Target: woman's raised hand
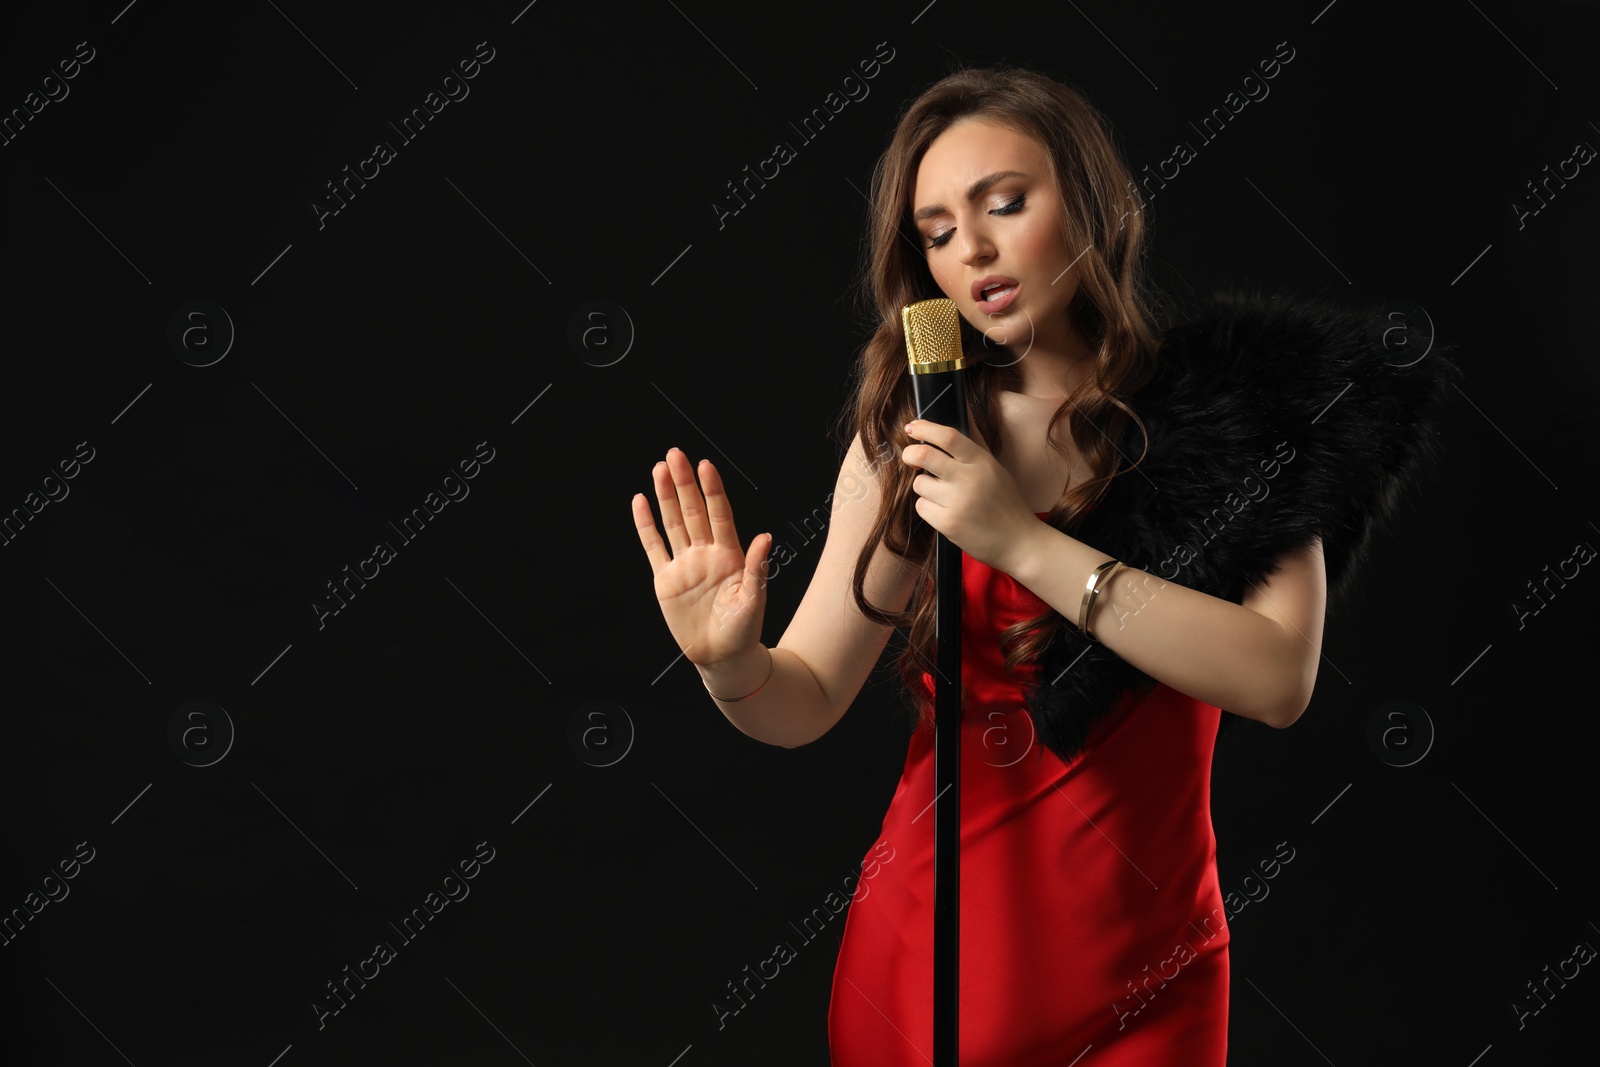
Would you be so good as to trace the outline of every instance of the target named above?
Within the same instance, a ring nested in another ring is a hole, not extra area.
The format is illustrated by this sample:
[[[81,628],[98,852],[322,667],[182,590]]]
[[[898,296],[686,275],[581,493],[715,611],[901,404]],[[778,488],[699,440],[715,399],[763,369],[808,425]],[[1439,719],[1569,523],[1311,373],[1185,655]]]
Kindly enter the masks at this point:
[[[718,473],[709,460],[701,460],[699,471],[705,490],[704,497],[683,451],[675,448],[653,469],[653,481],[671,551],[670,556],[657,530],[648,500],[640,493],[632,498],[633,517],[644,549],[653,570],[656,595],[670,631],[690,661],[702,667],[737,656],[759,643],[766,602],[766,565],[772,539],[769,533],[756,536],[746,552],[740,545],[729,502]]]

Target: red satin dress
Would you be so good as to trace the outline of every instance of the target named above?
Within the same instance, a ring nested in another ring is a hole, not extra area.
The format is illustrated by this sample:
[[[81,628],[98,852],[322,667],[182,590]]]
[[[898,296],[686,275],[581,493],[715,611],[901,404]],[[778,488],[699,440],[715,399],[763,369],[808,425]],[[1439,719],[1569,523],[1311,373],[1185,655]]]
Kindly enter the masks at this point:
[[[996,636],[1006,627],[1048,608],[1024,586],[963,553],[963,677],[976,705],[965,708],[961,733],[961,832],[959,1064],[963,1067],[1143,1067],[1155,1064],[1224,1067],[1226,1051],[1230,940],[1216,868],[1208,784],[1220,710],[1159,684],[1141,700],[1125,692],[1116,711],[1094,725],[1083,754],[1066,764],[1036,740],[1019,684],[1004,673]],[[831,1067],[926,1067],[933,1062],[934,732],[930,724],[913,732],[901,780],[852,895],[833,981],[828,1020]],[[931,701],[931,674],[921,678]]]

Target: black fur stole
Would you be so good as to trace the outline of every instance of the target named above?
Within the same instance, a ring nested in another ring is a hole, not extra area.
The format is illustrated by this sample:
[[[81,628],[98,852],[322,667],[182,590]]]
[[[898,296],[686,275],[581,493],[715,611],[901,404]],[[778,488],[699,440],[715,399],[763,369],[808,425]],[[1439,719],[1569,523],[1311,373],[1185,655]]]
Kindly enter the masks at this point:
[[[1328,300],[1228,287],[1203,300],[1197,314],[1163,332],[1159,374],[1128,402],[1149,431],[1148,452],[1137,470],[1123,471],[1071,535],[1135,568],[1238,604],[1249,586],[1272,574],[1278,556],[1323,537],[1330,612],[1349,595],[1375,529],[1385,527],[1417,475],[1440,457],[1434,426],[1440,404],[1461,370],[1443,355],[1446,347],[1419,332],[1417,323],[1348,308]],[[1039,684],[1023,688],[1039,741],[1067,762],[1081,752],[1090,727],[1113,711],[1124,691],[1146,694],[1157,683],[1102,645],[1084,639],[1071,618],[1041,656]],[[1120,443],[1125,468],[1139,458],[1145,439],[1135,424]],[[1111,613],[1097,609],[1096,631],[1117,625]],[[1224,729],[1240,717],[1222,708]]]

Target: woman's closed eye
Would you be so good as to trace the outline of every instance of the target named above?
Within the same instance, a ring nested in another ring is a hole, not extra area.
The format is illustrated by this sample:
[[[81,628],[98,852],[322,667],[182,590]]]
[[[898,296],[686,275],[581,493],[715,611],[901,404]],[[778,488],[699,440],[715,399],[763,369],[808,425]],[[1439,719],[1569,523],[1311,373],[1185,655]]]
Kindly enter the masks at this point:
[[[1027,194],[1021,194],[1012,200],[990,212],[991,214],[1002,215],[1013,214],[1023,206]],[[928,247],[935,248],[943,246],[955,230],[951,229],[929,240]]]

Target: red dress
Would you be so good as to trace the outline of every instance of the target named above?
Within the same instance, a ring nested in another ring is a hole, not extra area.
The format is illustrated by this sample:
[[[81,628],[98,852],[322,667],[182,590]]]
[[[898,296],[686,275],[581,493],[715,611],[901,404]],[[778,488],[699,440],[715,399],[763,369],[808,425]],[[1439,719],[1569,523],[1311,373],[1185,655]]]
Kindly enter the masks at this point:
[[[996,637],[1005,627],[1046,610],[1047,605],[1015,580],[963,554],[963,671],[976,707],[966,707],[962,725],[959,1062],[964,1067],[1144,1067],[1151,1064],[1224,1067],[1226,1050],[1230,939],[1216,869],[1208,784],[1220,710],[1159,684],[1140,701],[1125,692],[1115,713],[1095,723],[1084,753],[1067,765],[1037,741],[1018,683],[1005,675]],[[831,1067],[925,1067],[932,1062],[934,754],[933,728],[913,732],[901,780],[853,893],[834,975],[828,1020]],[[921,675],[931,700],[931,675]]]

